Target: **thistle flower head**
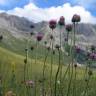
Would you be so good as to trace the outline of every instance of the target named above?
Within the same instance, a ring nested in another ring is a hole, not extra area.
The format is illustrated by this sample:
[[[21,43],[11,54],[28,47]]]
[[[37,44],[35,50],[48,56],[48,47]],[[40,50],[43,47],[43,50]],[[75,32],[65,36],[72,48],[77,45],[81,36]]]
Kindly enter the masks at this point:
[[[4,38],[2,37],[4,36],[0,35],[0,41]]]
[[[53,50],[53,55],[55,55],[55,50]]]
[[[66,43],[68,40],[68,38],[63,39],[65,40]]]
[[[92,70],[89,70],[88,73],[89,76],[93,75],[93,74]]]
[[[91,48],[91,50],[92,52],[96,50],[96,46],[92,45]]]
[[[79,46],[75,46],[75,49],[76,53],[80,53],[81,50]]]
[[[47,78],[43,78],[38,80],[39,83],[43,83],[46,79]]]
[[[25,85],[30,88],[34,87],[35,84],[34,81],[30,80],[26,80],[28,81],[25,81]]]
[[[52,30],[56,28],[56,23],[57,25],[56,20],[50,20],[49,23],[50,30],[51,28]]]
[[[96,53],[90,53],[90,59],[95,60],[96,60]]]
[[[15,96],[17,95],[12,92],[14,91],[9,91],[4,95],[7,96]]]
[[[74,67],[77,68],[77,64],[74,64]]]
[[[25,51],[28,51],[28,48],[25,48]]]
[[[43,39],[44,35],[44,34],[40,32],[38,33],[37,33],[36,37],[37,41],[41,41]]]
[[[69,32],[72,31],[72,24],[67,24],[65,28],[67,29],[65,30]]]
[[[32,37],[35,33],[34,32],[30,32],[30,34]]]
[[[32,47],[30,48],[32,52],[34,50],[34,46],[30,46]]]
[[[60,45],[56,44],[55,47],[58,51],[60,49]]]
[[[45,41],[44,43],[46,46],[47,42],[47,41]]]
[[[72,22],[75,23],[76,22],[80,22],[81,19],[79,15],[75,14],[74,14],[72,18]]]
[[[30,28],[32,28],[32,29],[36,27],[33,25],[31,25]]]
[[[24,63],[26,64],[27,63],[27,59],[24,59]]]
[[[62,16],[61,16],[58,23],[59,23],[60,27],[61,26],[65,25],[65,18]]]

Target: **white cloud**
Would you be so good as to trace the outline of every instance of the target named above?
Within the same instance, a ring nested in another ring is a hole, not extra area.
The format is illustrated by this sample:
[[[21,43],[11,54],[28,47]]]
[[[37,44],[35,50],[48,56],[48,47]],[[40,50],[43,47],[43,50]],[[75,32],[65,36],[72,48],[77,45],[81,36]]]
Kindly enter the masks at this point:
[[[85,8],[89,8],[96,7],[96,0],[72,0],[73,3],[78,4],[85,7]]]
[[[23,7],[25,8],[16,8],[12,10],[7,11],[7,13],[17,15],[21,17],[25,17],[29,19],[30,20],[32,20],[36,22],[39,22],[43,20],[47,20],[47,21],[51,19],[55,19],[58,20],[60,16],[64,16],[66,20],[66,22],[70,22],[73,15],[74,13],[75,15],[75,13],[80,15],[81,17],[81,22],[88,23],[96,23],[96,17],[92,16],[92,14],[88,11],[82,7],[80,6],[71,6],[70,3],[65,3],[64,5],[56,7],[44,8],[40,8],[35,5],[36,4],[31,3],[25,6]]]

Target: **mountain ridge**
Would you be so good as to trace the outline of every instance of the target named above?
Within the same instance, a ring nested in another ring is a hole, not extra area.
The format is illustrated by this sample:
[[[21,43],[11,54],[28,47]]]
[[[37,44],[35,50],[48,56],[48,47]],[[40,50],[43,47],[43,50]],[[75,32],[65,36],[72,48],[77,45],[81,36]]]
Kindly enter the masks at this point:
[[[9,31],[7,32],[9,32],[16,38],[23,39],[21,38],[26,38],[27,34],[28,35],[27,33],[35,31],[34,32],[34,33],[41,32],[43,32],[45,35],[45,39],[43,40],[46,40],[48,36],[46,35],[50,34],[50,29],[48,25],[48,22],[44,21],[36,23],[33,22],[28,20],[29,19],[23,18],[25,17],[20,17],[13,15],[12,15],[5,13],[0,13],[0,22],[1,20],[0,25],[0,29],[5,30],[5,29]],[[77,35],[76,35],[78,40],[76,40],[81,42],[78,42],[78,44],[84,42],[84,43],[88,43],[89,41],[89,44],[95,44],[96,46],[96,38],[95,40],[96,34],[96,24],[88,24],[80,23],[78,26]],[[59,34],[59,29],[58,26],[55,30],[55,35],[57,44],[59,41],[58,42]],[[64,29],[64,34],[62,34],[63,42],[66,35],[66,33]],[[29,26],[33,25],[35,26],[34,30]]]

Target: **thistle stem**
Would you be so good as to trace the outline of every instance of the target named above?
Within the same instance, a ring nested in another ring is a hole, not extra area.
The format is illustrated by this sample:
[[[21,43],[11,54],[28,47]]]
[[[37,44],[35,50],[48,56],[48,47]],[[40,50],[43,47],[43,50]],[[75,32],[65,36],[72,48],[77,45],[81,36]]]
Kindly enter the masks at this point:
[[[56,96],[57,92],[57,80],[60,69],[60,49],[59,52],[59,63],[58,67],[55,78],[55,85],[54,96]]]
[[[65,96],[69,96],[71,84],[73,75],[74,67],[74,56],[75,44],[75,24],[74,22],[74,26],[73,39],[73,44],[72,57],[72,67],[71,71],[72,69],[71,74],[70,80],[68,86],[67,95]]]
[[[45,74],[46,62],[48,55],[49,52],[48,51],[46,55],[45,53],[45,58],[43,68],[43,80],[45,79]],[[43,96],[45,96],[45,81],[43,81],[43,91]]]

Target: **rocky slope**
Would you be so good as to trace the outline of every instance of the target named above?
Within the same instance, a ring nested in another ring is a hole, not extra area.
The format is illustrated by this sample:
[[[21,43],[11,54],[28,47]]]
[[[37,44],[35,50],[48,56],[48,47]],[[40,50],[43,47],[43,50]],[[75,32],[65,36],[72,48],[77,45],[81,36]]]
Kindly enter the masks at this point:
[[[45,35],[44,40],[47,39],[48,41],[48,35],[50,35],[51,30],[49,29],[48,22],[43,21],[38,23],[34,23],[30,21],[29,21],[25,18],[24,17],[20,17],[12,15],[9,15],[5,13],[0,13],[0,34],[3,34],[3,31],[6,30],[11,33],[13,37],[20,39],[24,38],[26,37],[26,33],[28,33],[32,31],[33,31],[32,28],[29,27],[32,25],[36,26],[35,27],[34,31],[35,33],[38,32],[43,32]],[[95,44],[96,46],[96,25],[88,24],[79,24],[78,29],[77,36],[76,34],[77,38],[77,43],[82,46],[84,45],[84,46],[88,44]],[[54,33],[55,41],[55,43],[59,43],[59,32],[60,34],[59,30],[60,32],[58,25]],[[64,29],[63,30],[64,33],[62,33],[62,40],[63,42],[66,35],[66,33]]]

